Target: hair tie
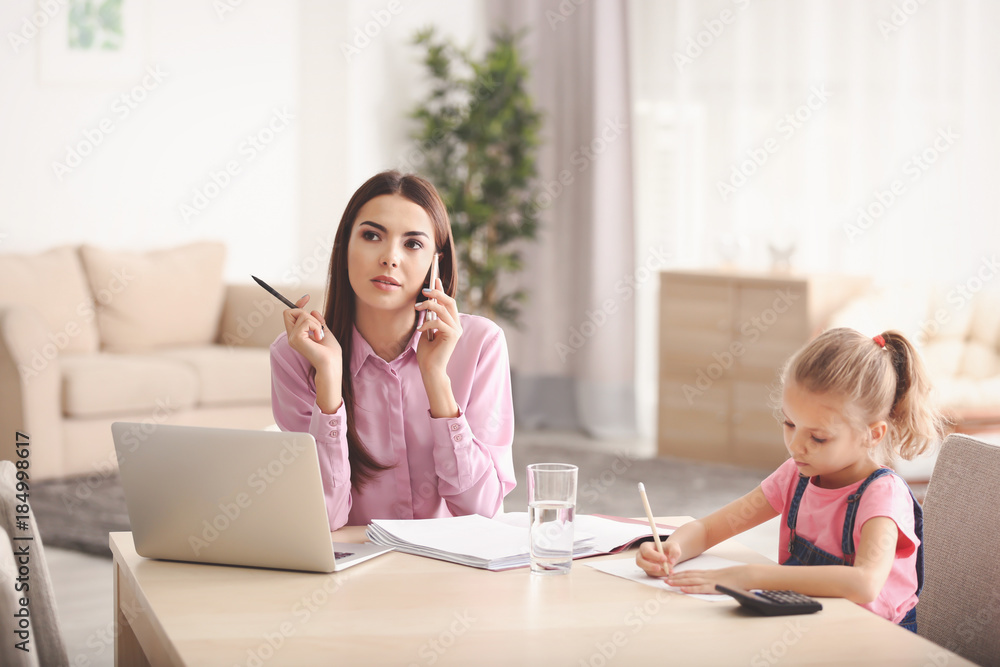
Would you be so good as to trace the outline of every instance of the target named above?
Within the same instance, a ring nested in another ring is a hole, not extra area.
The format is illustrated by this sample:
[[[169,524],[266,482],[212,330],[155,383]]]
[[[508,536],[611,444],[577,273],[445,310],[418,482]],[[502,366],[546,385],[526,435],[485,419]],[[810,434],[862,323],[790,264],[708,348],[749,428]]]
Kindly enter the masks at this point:
[[[879,345],[883,349],[885,349],[886,345],[885,341],[882,335],[875,335],[872,339],[875,343]]]

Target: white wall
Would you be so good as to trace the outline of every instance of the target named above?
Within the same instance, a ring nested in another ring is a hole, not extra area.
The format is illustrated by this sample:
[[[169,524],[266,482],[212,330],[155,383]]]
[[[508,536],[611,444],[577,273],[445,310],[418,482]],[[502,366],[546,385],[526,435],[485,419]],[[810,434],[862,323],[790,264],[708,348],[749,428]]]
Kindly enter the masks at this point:
[[[415,32],[429,25],[463,45],[483,44],[487,35],[482,0],[356,0],[334,3],[324,0],[301,0],[301,106],[303,110],[301,157],[301,233],[296,264],[285,269],[284,276],[323,281],[333,237],[341,215],[353,191],[376,172],[389,168],[420,169],[408,160],[409,135],[414,127],[407,115],[427,89],[420,51],[412,43]]]
[[[275,121],[271,141],[258,151],[246,142],[248,135],[261,133],[265,141],[276,109],[298,114],[298,6],[277,0],[254,0],[220,16],[211,3],[200,0],[149,0],[145,25],[145,65],[162,72],[159,81],[146,75],[147,90],[132,90],[143,82],[143,74],[113,84],[78,80],[64,84],[44,82],[39,71],[43,37],[67,11],[61,4],[41,33],[16,49],[10,43],[10,33],[23,34],[25,18],[41,17],[34,0],[12,0],[0,4],[0,28],[6,38],[0,52],[0,151],[0,234],[0,252],[35,251],[62,244],[88,243],[111,248],[145,249],[173,245],[204,238],[224,239],[229,245],[227,277],[236,278],[293,255],[298,214],[297,169],[298,124]],[[180,205],[194,203],[196,191],[211,184],[211,174],[233,161],[240,169],[199,212],[185,220]],[[71,147],[83,152],[96,142],[89,154],[61,178],[54,173],[53,162],[65,163]],[[134,109],[127,108],[119,97],[133,94]]]
[[[126,5],[146,7],[143,65],[162,71],[161,81],[148,77],[131,110],[118,98],[142,84],[143,72],[109,84],[76,77],[66,84],[43,80],[38,64],[66,10],[59,0],[47,0],[56,11],[51,20],[34,0],[5,0],[0,6],[0,161],[0,253],[41,251],[54,245],[88,243],[104,247],[143,250],[210,238],[228,243],[227,280],[247,282],[250,272],[275,281],[323,281],[334,231],[351,192],[372,173],[402,163],[411,127],[405,116],[423,92],[423,73],[412,37],[416,29],[432,23],[464,43],[485,35],[480,1],[355,0],[334,3],[323,0],[126,0]],[[65,163],[71,147],[84,151],[96,146],[61,178],[53,171],[54,162]],[[246,138],[260,134],[262,149],[256,150]],[[230,177],[223,173],[229,163],[239,170]],[[25,22],[42,26],[35,36]],[[210,197],[195,200],[207,187]]]

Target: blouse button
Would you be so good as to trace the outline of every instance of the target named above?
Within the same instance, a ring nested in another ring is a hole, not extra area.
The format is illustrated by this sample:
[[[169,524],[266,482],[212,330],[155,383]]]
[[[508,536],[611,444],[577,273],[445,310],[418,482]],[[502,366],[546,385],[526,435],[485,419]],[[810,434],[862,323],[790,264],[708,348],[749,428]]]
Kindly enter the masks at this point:
[[[450,428],[451,428],[452,431],[456,431],[459,430],[460,426],[459,424],[455,423],[453,423]]]
[[[338,436],[338,432],[336,429],[329,431],[329,435],[332,437],[336,437]]]
[[[456,434],[453,439],[457,442],[461,442],[462,440],[463,439],[461,434]]]

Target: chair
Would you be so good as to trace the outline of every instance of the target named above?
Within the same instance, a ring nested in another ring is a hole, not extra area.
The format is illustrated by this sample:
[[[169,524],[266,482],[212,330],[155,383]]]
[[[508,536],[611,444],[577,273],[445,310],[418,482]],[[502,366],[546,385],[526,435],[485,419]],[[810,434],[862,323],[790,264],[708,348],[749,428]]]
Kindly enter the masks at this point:
[[[4,637],[0,645],[0,665],[7,667],[68,666],[69,662],[66,648],[58,625],[54,595],[40,536],[33,515],[28,512],[28,521],[19,527],[17,516],[24,513],[16,511],[19,504],[15,463],[8,460],[0,460],[0,636]],[[15,613],[23,608],[19,602],[22,597],[30,598],[29,613],[25,628]],[[18,592],[15,588],[19,576],[23,576],[23,568],[27,568],[28,592]],[[29,640],[27,652],[16,647],[15,643],[21,641],[14,631],[26,631]],[[27,558],[17,556],[19,548],[24,549],[26,544],[28,552]],[[33,540],[17,540],[13,538],[31,536]],[[29,502],[31,479],[28,483]]]
[[[918,631],[920,635],[968,659],[983,665],[1000,666],[1000,540],[1000,447],[961,434],[951,434],[944,441],[931,478],[924,503],[924,533],[925,585],[917,609]]]

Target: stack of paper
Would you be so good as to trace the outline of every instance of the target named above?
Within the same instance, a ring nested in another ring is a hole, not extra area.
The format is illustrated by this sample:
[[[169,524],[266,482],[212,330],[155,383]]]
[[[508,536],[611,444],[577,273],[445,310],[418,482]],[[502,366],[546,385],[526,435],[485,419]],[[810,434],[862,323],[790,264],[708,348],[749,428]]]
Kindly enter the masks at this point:
[[[527,513],[502,514],[493,520],[479,515],[413,520],[375,520],[367,527],[367,537],[374,543],[392,547],[403,552],[491,570],[501,570],[526,566],[530,563]],[[577,515],[574,522],[574,558],[604,554],[629,546],[637,540],[650,535],[648,525],[625,523],[595,516]],[[660,535],[667,535],[673,531],[663,530]]]

